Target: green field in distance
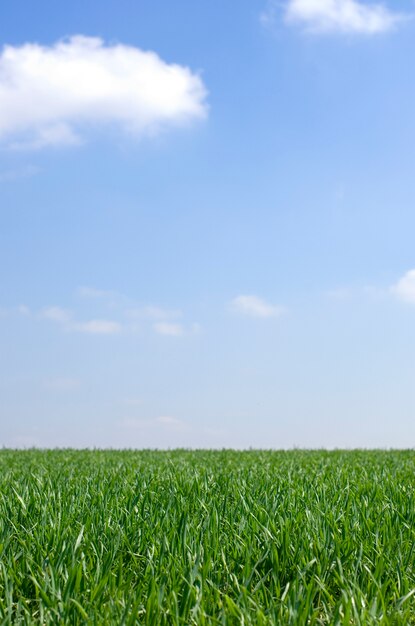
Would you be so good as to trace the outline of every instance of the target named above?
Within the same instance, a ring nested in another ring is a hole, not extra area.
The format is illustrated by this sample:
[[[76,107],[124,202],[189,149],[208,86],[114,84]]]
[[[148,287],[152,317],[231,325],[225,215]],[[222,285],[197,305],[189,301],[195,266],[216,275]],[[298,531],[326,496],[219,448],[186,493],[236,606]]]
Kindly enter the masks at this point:
[[[185,451],[148,451],[0,450],[0,624],[75,625],[250,625],[415,625],[415,453],[411,451]]]

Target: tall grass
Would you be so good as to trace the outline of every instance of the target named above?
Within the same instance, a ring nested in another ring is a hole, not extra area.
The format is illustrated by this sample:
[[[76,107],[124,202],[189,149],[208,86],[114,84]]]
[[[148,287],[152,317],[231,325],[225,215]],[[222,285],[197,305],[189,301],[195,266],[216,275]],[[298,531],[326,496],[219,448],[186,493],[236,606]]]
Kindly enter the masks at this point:
[[[137,452],[129,451],[4,451],[0,451],[0,624],[171,625],[334,625],[415,624],[415,454],[411,451],[312,452],[206,451]]]

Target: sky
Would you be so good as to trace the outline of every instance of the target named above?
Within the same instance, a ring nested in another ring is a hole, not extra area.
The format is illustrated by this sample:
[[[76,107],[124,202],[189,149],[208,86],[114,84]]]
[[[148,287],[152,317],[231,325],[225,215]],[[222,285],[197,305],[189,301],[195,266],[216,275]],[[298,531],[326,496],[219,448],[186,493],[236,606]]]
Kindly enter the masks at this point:
[[[224,448],[294,448],[412,447],[415,443],[415,129],[414,106],[415,4],[409,1],[379,3],[356,0],[171,0],[74,0],[69,3],[17,0],[0,7],[0,447]]]

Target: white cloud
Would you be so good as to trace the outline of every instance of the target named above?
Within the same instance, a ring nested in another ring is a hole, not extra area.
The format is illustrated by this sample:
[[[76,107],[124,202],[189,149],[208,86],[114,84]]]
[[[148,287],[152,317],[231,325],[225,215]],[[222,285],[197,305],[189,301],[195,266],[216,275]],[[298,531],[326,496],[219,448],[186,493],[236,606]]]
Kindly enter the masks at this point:
[[[142,307],[128,309],[126,312],[127,317],[135,319],[142,318],[153,320],[166,320],[174,318],[178,318],[182,317],[182,311],[174,309],[167,309],[160,307],[151,305]]]
[[[139,397],[127,397],[122,399],[122,403],[126,405],[134,407],[141,406],[143,403],[143,399]]]
[[[183,335],[185,331],[183,325],[175,323],[169,322],[158,322],[153,325],[155,332],[162,335],[174,336],[178,337]]]
[[[352,285],[350,286],[346,286],[340,287],[326,291],[325,295],[333,301],[343,302],[359,299],[383,300],[388,294],[388,291],[383,288],[372,285]]]
[[[39,150],[46,147],[63,146],[74,146],[82,144],[82,139],[66,124],[62,123],[58,123],[47,127],[38,129],[33,137],[20,139],[9,144],[9,148],[16,151],[23,150]]]
[[[74,378],[59,377],[57,378],[52,378],[44,380],[43,383],[44,388],[48,390],[60,392],[67,392],[72,391],[76,389],[81,385],[81,380]]]
[[[23,304],[10,308],[0,307],[0,317],[7,317],[18,314],[19,316],[24,317],[30,317],[31,315],[31,311],[29,307]]]
[[[163,426],[161,427],[171,430],[183,430],[187,425],[185,421],[169,415],[163,415],[153,418],[149,418],[145,419],[141,418],[126,418],[120,422],[122,426],[129,429],[145,429]]]
[[[17,306],[17,312],[21,315],[26,317],[31,315],[31,312],[29,307],[23,304]]]
[[[396,284],[392,286],[391,291],[400,299],[406,302],[415,304],[415,269],[412,269],[399,279]]]
[[[121,296],[117,292],[108,290],[103,290],[91,287],[84,286],[78,288],[77,292],[80,297],[90,299],[111,298],[118,298]]]
[[[186,425],[184,421],[169,415],[164,415],[158,417],[154,420],[156,423],[161,424],[167,427],[176,429],[178,428],[182,428]]]
[[[67,310],[57,306],[54,306],[45,308],[41,312],[41,317],[53,321],[64,324],[69,323],[72,317],[71,312]]]
[[[366,3],[355,0],[287,0],[284,6],[284,18],[287,23],[296,23],[304,26],[307,31],[315,33],[335,33],[373,35],[391,30],[400,22],[407,20],[409,16],[391,11],[381,3]],[[275,21],[277,2],[271,1],[267,9],[261,16],[261,22],[265,25],[270,25]]]
[[[0,171],[0,182],[10,182],[27,178],[29,178],[35,175],[40,172],[40,169],[32,165],[28,165],[23,167],[14,169],[9,169]]]
[[[232,310],[238,313],[259,318],[269,318],[278,316],[282,314],[284,309],[282,307],[273,305],[254,295],[241,295],[234,298],[231,303]]]
[[[193,335],[201,333],[201,328],[200,324],[196,323],[191,324],[186,326],[182,324],[170,322],[171,321],[161,321],[153,324],[153,329],[157,334],[177,337],[185,335]]]
[[[117,322],[109,320],[98,319],[94,319],[83,322],[74,320],[71,312],[58,306],[55,306],[46,308],[41,311],[41,317],[60,324],[65,331],[80,332],[90,334],[104,334],[106,335],[119,333],[122,329],[122,325]]]
[[[352,288],[348,287],[341,287],[333,289],[332,289],[326,292],[326,295],[330,298],[334,300],[342,301],[349,300],[354,294],[354,292]]]
[[[99,317],[83,320],[69,310],[58,306],[49,306],[35,313],[36,317],[53,322],[66,332],[74,332],[95,335],[114,335],[122,332],[132,334],[139,332],[140,328],[134,321],[138,319],[147,320],[148,328],[160,335],[175,337],[194,335],[201,333],[201,326],[197,323],[177,323],[177,318],[182,316],[182,311],[174,309],[168,309],[152,306],[144,306],[137,308],[125,310],[122,305],[126,297],[114,291],[107,291],[86,287],[82,287],[77,290],[78,295],[84,298],[96,300],[101,304],[102,299],[106,307],[118,309],[118,313],[124,315],[132,321],[125,320],[121,322],[110,319]],[[23,316],[31,315],[30,309],[23,304],[13,310]],[[5,308],[4,315],[9,312]]]
[[[77,35],[48,47],[29,42],[19,47],[5,46],[0,55],[0,141],[9,141],[10,147],[39,149],[46,146],[78,144],[82,141],[82,132],[87,124],[96,127],[103,124],[116,124],[137,136],[152,134],[167,125],[183,123],[206,115],[206,90],[200,77],[186,67],[165,62],[152,52],[121,44],[105,45],[102,39]]]
[[[119,333],[122,329],[122,326],[118,322],[98,319],[94,319],[86,322],[78,322],[70,325],[70,329],[79,332],[91,334],[104,334],[106,335]]]

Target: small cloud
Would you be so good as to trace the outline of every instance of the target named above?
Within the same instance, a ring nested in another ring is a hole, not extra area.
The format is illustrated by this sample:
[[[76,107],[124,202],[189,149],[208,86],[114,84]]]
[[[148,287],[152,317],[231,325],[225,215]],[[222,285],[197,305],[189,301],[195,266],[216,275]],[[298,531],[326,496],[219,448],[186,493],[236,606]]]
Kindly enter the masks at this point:
[[[357,0],[288,0],[283,6],[283,15],[286,23],[298,24],[304,26],[307,31],[313,33],[332,33],[349,34],[372,35],[390,31],[403,21],[408,20],[410,16],[391,11],[381,3],[364,3]],[[278,6],[277,2],[270,0],[267,9],[261,14],[260,21],[266,26],[275,22]]]
[[[127,417],[127,418],[122,419],[119,423],[119,424],[122,428],[131,429],[140,429],[144,428],[150,424],[151,424],[151,420],[146,419],[134,418]]]
[[[178,337],[186,335],[195,335],[201,333],[201,328],[200,324],[196,323],[186,326],[182,324],[167,321],[157,322],[158,323],[153,324],[153,330],[158,334],[167,336]]]
[[[172,336],[178,337],[184,335],[185,331],[183,325],[175,323],[169,322],[158,322],[153,325],[153,329],[154,329],[156,333],[163,335]]]
[[[103,300],[106,308],[110,307],[115,309],[128,319],[121,322],[115,320],[98,317],[92,319],[82,320],[70,310],[57,306],[45,307],[36,315],[42,319],[48,320],[57,324],[66,332],[74,332],[99,335],[113,335],[123,332],[131,335],[141,333],[146,325],[148,330],[153,329],[157,334],[174,337],[186,335],[195,335],[201,332],[201,326],[197,323],[187,324],[179,323],[175,320],[182,316],[182,311],[174,309],[169,309],[153,306],[147,306],[131,309],[124,308],[127,297],[114,291],[101,290],[89,287],[82,287],[77,289],[77,294],[81,297],[100,301],[101,306]],[[29,315],[30,311],[26,306],[22,305],[14,310],[23,315]],[[146,320],[146,324],[141,321]]]
[[[39,168],[32,165],[28,165],[22,168],[10,169],[0,171],[0,182],[12,182],[18,180],[29,178],[35,175],[40,172]]]
[[[185,66],[165,62],[156,53],[123,44],[106,45],[101,38],[76,35],[50,46],[28,43],[18,46],[6,45],[0,52],[0,139],[14,149],[39,149],[51,146],[72,146],[81,144],[86,127],[116,126],[135,137],[150,136],[167,126],[178,125],[205,117],[207,113],[206,99],[207,93],[201,78]]]
[[[161,416],[157,417],[154,421],[159,424],[161,424],[169,428],[177,429],[181,429],[185,426],[185,422],[184,421],[174,417],[166,415],[167,416]]]
[[[121,421],[121,425],[125,428],[132,429],[153,429],[162,427],[169,430],[181,430],[186,428],[187,426],[186,422],[172,416],[167,415],[163,415],[152,418],[126,418]]]
[[[122,325],[117,322],[109,320],[98,319],[94,319],[83,322],[74,320],[71,312],[58,306],[54,306],[46,308],[41,311],[41,317],[48,320],[55,322],[61,325],[64,330],[68,332],[77,332],[89,334],[102,334],[106,335],[119,333],[122,329]]]
[[[60,392],[67,392],[72,391],[78,388],[81,384],[79,379],[62,377],[63,378],[56,378],[46,379],[43,384],[44,388],[48,390]]]
[[[261,12],[259,18],[261,24],[265,27],[273,27],[275,24],[277,12],[277,6],[275,1],[269,1],[266,9]]]
[[[245,315],[258,318],[271,318],[280,316],[285,310],[280,306],[273,305],[254,295],[241,295],[234,298],[231,303],[231,308],[234,312]]]
[[[69,323],[72,318],[71,312],[67,310],[57,306],[51,306],[53,307],[48,307],[42,310],[40,314],[42,318],[46,319],[63,324]]]
[[[327,296],[331,299],[339,301],[343,301],[348,300],[354,296],[355,292],[352,288],[348,287],[340,287],[338,288],[332,289],[328,291],[327,292]]]
[[[4,308],[0,307],[0,317],[7,317],[16,315],[16,314],[23,317],[28,317],[32,314],[30,308],[25,305],[22,304],[17,306],[9,308]]]
[[[9,148],[16,151],[36,151],[48,147],[64,147],[77,146],[83,143],[81,138],[66,124],[59,123],[38,129],[29,139],[23,139],[13,142],[8,145]]]
[[[157,320],[163,320],[174,319],[182,317],[182,313],[180,310],[168,309],[156,306],[150,306],[146,306],[128,309],[126,312],[127,317],[135,319],[148,319],[156,321]]]
[[[125,405],[134,407],[138,406],[142,406],[143,402],[143,399],[138,397],[127,397],[122,400],[122,401]]]
[[[415,268],[407,272],[398,280],[396,284],[391,287],[392,293],[401,300],[410,303],[415,304]]]
[[[120,297],[120,294],[114,291],[97,289],[92,287],[83,286],[78,288],[77,292],[80,297],[88,299],[107,299],[111,298],[111,299]]]
[[[383,300],[388,294],[386,289],[371,285],[352,285],[350,286],[344,286],[329,290],[325,292],[325,296],[334,301],[341,303],[345,303],[346,301],[350,301],[366,299],[377,300]]]
[[[69,329],[75,331],[83,333],[94,334],[102,334],[107,335],[120,333],[123,327],[118,322],[106,320],[96,319],[94,320],[90,320],[86,322],[78,322],[70,325]]]
[[[17,306],[17,312],[21,315],[26,317],[30,315],[31,313],[30,308],[25,305],[22,304]]]

